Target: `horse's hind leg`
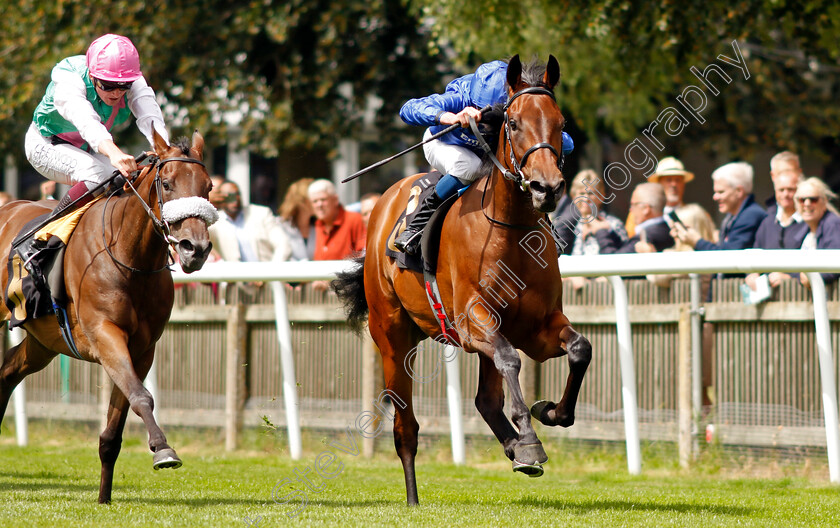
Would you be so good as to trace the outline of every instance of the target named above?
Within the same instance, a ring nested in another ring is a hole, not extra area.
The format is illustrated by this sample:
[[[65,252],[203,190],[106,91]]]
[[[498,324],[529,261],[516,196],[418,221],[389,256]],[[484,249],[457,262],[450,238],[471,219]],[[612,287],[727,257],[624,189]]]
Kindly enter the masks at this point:
[[[556,405],[550,401],[538,401],[531,408],[531,414],[542,423],[549,426],[557,426],[568,427],[574,424],[575,416],[575,409],[583,378],[591,360],[592,349],[589,341],[570,326],[565,326],[560,333],[560,338],[566,345],[570,370],[567,379],[565,390],[560,402]]]
[[[405,367],[413,367],[413,356],[406,366],[406,358],[414,345],[409,335],[412,331],[402,325],[389,327],[388,331],[373,323],[373,315],[370,323],[371,335],[379,348],[383,363],[383,369],[386,389],[391,392],[391,398],[396,412],[393,429],[395,448],[403,466],[406,487],[407,505],[419,505],[415,469],[415,460],[417,452],[419,427],[413,410],[412,393],[412,378]]]
[[[101,474],[99,498],[99,504],[107,504],[111,502],[111,498],[114,470],[116,461],[120,453],[123,432],[129,408],[129,402],[117,386],[113,386],[107,417],[107,424],[100,436],[99,447],[99,453],[101,464]]]
[[[122,330],[110,323],[104,323],[97,334],[96,347],[100,363],[118,388],[127,398],[131,409],[143,420],[148,432],[150,449],[154,454],[153,463],[155,469],[180,467],[182,463],[173,449],[168,445],[164,434],[158,425],[153,415],[154,402],[150,393],[143,385],[142,380],[148,372],[154,358],[154,346],[150,347],[134,364],[127,348],[126,337]]]
[[[48,365],[57,354],[47,349],[28,334],[21,343],[7,351],[0,367],[0,423],[1,423],[13,390],[25,377],[41,370]]]

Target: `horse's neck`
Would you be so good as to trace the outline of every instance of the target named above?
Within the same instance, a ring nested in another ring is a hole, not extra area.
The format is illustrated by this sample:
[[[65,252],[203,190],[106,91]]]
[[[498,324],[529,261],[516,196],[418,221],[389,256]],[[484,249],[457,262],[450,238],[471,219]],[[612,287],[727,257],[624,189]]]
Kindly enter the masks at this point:
[[[158,260],[165,258],[166,246],[156,231],[154,224],[143,206],[143,202],[133,192],[129,191],[121,198],[122,203],[122,216],[119,221],[119,245],[125,248],[124,257],[129,260],[125,263],[132,266],[132,262],[158,264]],[[137,194],[145,200],[148,196],[150,206],[154,210],[157,202],[156,193],[149,193],[152,188],[152,175],[147,175],[148,181],[142,181],[137,190]],[[119,215],[120,210],[115,207],[114,211]],[[154,213],[159,215],[158,210]]]

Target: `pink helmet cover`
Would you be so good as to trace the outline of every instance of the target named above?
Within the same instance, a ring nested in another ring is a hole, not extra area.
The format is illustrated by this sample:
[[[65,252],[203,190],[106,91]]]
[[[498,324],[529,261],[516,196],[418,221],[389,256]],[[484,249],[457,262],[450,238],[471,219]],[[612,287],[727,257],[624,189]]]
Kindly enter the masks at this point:
[[[127,82],[134,81],[142,76],[139,55],[133,43],[126,37],[113,34],[106,34],[93,41],[87,50],[86,59],[89,72],[95,78],[107,81],[118,82]]]

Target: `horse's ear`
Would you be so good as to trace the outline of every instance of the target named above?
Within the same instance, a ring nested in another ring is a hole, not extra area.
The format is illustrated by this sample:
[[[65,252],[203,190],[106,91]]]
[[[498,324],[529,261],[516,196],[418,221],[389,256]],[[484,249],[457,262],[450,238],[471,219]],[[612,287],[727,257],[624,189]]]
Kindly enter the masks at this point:
[[[203,159],[203,151],[205,143],[202,135],[196,130],[195,130],[192,137],[192,145],[190,150],[196,158],[196,159],[201,160]]]
[[[507,81],[508,85],[512,91],[515,91],[520,81],[522,67],[518,53],[509,60],[507,71]]]
[[[559,80],[560,74],[559,64],[557,60],[553,55],[549,55],[549,59],[546,67],[546,71],[543,80],[543,82],[552,90]]]
[[[153,140],[153,146],[156,153],[160,155],[166,152],[169,148],[169,146],[163,138],[158,134],[157,130],[152,126]]]

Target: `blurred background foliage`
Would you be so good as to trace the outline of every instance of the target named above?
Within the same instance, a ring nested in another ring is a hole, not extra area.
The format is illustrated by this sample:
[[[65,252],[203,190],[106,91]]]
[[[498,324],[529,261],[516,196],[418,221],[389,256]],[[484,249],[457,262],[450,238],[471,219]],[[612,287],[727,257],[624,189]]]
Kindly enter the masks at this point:
[[[92,39],[109,31],[128,35],[140,50],[144,73],[153,87],[170,103],[170,125],[177,136],[197,128],[216,144],[226,141],[231,110],[241,114],[242,141],[262,156],[275,156],[284,149],[308,149],[329,152],[340,138],[358,136],[366,109],[377,125],[377,140],[386,152],[398,148],[400,138],[419,139],[420,132],[399,124],[394,116],[406,99],[442,90],[448,77],[472,71],[480,62],[517,53],[524,57],[556,55],[564,73],[557,91],[564,111],[584,137],[606,137],[618,142],[633,140],[689,84],[699,84],[689,67],[702,69],[720,54],[734,57],[731,42],[737,39],[751,74],[747,80],[734,68],[724,68],[734,79],[717,97],[709,96],[704,126],[692,126],[666,146],[677,151],[690,145],[720,156],[749,156],[759,148],[790,149],[828,161],[837,150],[840,4],[809,0],[711,1],[701,2],[606,0],[563,2],[544,0],[237,0],[116,0],[105,3],[64,0],[20,0],[4,13],[4,31],[0,33],[0,145],[21,157],[24,132],[47,83],[52,66],[63,57],[83,53]],[[382,106],[371,110],[367,106],[369,94],[379,96]]]

